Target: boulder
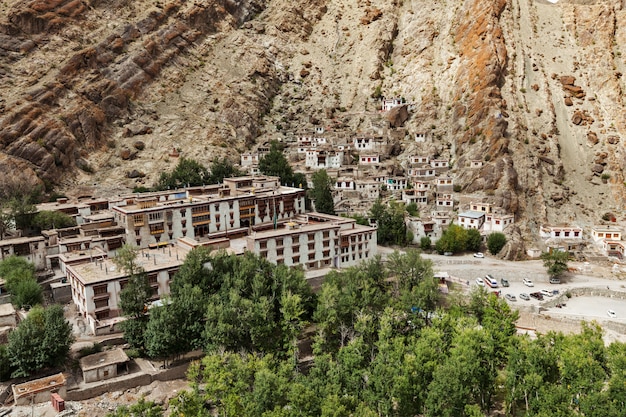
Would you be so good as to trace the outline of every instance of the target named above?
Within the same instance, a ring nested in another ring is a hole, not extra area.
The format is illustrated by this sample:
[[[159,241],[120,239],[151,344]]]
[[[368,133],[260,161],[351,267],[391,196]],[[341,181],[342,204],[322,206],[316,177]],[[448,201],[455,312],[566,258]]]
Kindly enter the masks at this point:
[[[567,75],[569,76],[561,76],[559,80],[563,86],[570,85],[574,85],[575,79],[575,77],[573,76]]]
[[[592,168],[592,172],[596,174],[601,174],[604,170],[604,166],[600,164],[594,164]]]
[[[145,147],[145,143],[142,141],[136,141],[133,143],[133,147],[138,150],[140,151],[144,149]]]
[[[399,127],[403,126],[404,122],[409,118],[408,105],[403,105],[399,106],[393,108],[387,112],[386,117],[389,122],[391,127]]]
[[[607,142],[612,145],[618,144],[620,140],[619,136],[612,135],[608,137],[607,138]]]
[[[593,145],[597,144],[599,141],[599,140],[596,133],[592,131],[591,131],[587,133],[587,140]]]

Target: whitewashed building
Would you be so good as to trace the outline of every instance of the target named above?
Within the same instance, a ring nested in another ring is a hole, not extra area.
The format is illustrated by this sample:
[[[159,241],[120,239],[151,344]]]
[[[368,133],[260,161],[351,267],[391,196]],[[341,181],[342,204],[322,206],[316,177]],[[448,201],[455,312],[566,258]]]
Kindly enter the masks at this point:
[[[467,211],[458,214],[458,224],[466,229],[475,229],[480,230],[484,224],[485,218],[485,213],[481,212],[473,211]]]

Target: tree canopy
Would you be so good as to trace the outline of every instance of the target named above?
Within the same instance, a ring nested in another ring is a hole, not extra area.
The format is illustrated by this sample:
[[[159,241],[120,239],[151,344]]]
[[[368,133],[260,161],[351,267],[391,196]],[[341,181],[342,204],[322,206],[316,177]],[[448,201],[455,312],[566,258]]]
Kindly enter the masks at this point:
[[[32,224],[42,230],[46,230],[50,229],[71,227],[76,225],[75,219],[68,215],[64,213],[56,211],[47,211],[43,210],[45,211],[40,211],[35,214],[33,219]]]
[[[35,276],[35,266],[24,258],[13,255],[0,262],[0,277],[5,278],[5,286],[7,290],[12,296],[12,303],[19,308],[26,306],[34,306],[43,302],[43,291],[41,287],[38,283]]]
[[[173,171],[170,173],[162,172],[158,182],[155,188],[161,190],[181,188],[189,186],[197,186],[207,184],[209,180],[210,176],[208,169],[195,160],[181,157]]]
[[[499,232],[494,232],[489,235],[487,239],[487,246],[489,250],[493,255],[497,255],[502,249],[505,245],[507,241],[506,237],[503,233]]]
[[[259,159],[259,171],[265,175],[280,177],[280,182],[284,185],[302,188],[306,188],[306,177],[302,174],[293,172],[293,170],[283,152],[282,146],[276,141],[272,141],[270,145],[270,152]]]
[[[405,245],[408,243],[407,234],[407,228],[404,221],[405,211],[404,204],[392,200],[386,205],[379,198],[373,205],[370,211],[370,218],[377,223],[377,243],[383,245]]]
[[[26,319],[22,321],[16,329],[9,334],[9,342],[7,348],[7,356],[12,377],[25,377],[36,371],[45,367],[59,365],[65,360],[73,340],[71,325],[64,318],[63,308],[58,305],[53,305],[45,309],[38,307],[32,309]]]
[[[322,169],[314,173],[312,177],[313,188],[309,190],[310,198],[314,201],[316,211],[322,213],[335,215],[333,196],[332,197],[333,180],[328,176],[327,171]]]
[[[541,258],[543,262],[549,276],[552,277],[560,277],[564,272],[568,270],[569,253],[564,251],[557,250],[553,250],[550,252],[545,252],[541,254]]]

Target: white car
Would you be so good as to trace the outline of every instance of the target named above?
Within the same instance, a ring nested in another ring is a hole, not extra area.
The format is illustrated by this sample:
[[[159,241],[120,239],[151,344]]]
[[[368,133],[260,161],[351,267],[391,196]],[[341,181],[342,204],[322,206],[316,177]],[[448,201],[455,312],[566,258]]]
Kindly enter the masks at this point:
[[[528,287],[534,287],[534,285],[532,281],[532,280],[525,278],[523,280],[523,284],[527,286]]]
[[[484,287],[485,285],[485,284],[482,278],[478,277],[480,278],[476,278],[476,284],[479,286]]]
[[[542,295],[547,297],[551,297],[553,296],[553,292],[551,291],[545,290],[547,289],[542,289],[541,292]]]
[[[484,254],[480,252],[476,252],[478,253],[474,253],[473,257],[476,258],[484,258]]]
[[[608,309],[607,314],[610,318],[616,318],[616,314],[615,311],[611,310],[609,310]]]

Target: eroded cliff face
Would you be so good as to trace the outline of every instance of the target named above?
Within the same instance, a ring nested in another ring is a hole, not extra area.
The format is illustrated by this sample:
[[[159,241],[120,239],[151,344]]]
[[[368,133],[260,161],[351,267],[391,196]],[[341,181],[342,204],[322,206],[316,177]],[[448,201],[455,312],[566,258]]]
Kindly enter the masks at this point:
[[[174,148],[207,164],[217,156],[237,157],[257,143],[288,137],[305,127],[318,124],[337,131],[367,131],[378,116],[374,94],[404,96],[413,106],[405,132],[428,132],[435,140],[419,148],[408,136],[394,145],[394,156],[424,153],[451,159],[457,184],[461,185],[460,204],[484,196],[518,215],[521,235],[531,235],[544,222],[576,222],[582,225],[597,223],[604,212],[621,213],[624,201],[624,104],[622,100],[624,64],[620,47],[626,43],[626,14],[621,1],[561,1],[555,4],[542,0],[387,1],[379,0],[312,0],[114,1],[35,0],[5,2],[0,25],[0,109],[0,173],[70,188],[77,184],[96,183],[109,192],[119,192],[139,184],[151,185],[162,171],[172,169],[177,160],[169,156]],[[401,159],[389,158],[388,172],[402,173]],[[481,168],[468,169],[471,159],[484,161]]]

